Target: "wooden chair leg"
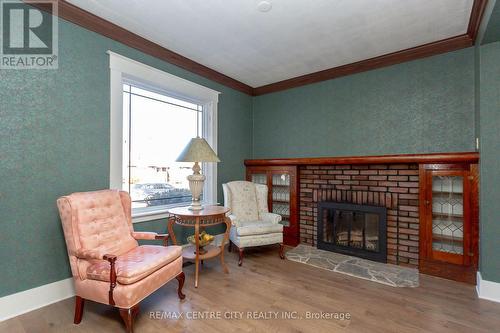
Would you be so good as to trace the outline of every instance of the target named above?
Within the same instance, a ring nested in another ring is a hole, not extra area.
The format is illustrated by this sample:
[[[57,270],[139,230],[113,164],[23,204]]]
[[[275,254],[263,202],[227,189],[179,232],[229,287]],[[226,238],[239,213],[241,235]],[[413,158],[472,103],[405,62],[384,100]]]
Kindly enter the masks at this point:
[[[74,320],[74,324],[78,324],[80,323],[82,319],[84,306],[84,302],[85,300],[79,296],[76,296],[75,299],[75,307]]]
[[[228,252],[232,252],[232,241],[229,241],[228,248]]]
[[[138,309],[139,309],[138,305],[128,309],[119,309],[119,312],[121,317],[125,324],[126,330],[127,333],[133,333],[133,325],[135,317],[138,313]]]
[[[182,272],[176,276],[176,280],[177,279],[179,284],[178,289],[178,296],[181,300],[185,298],[185,296],[182,292],[182,290],[185,280],[185,276],[184,272]]]
[[[242,264],[244,253],[244,248],[238,248],[239,252],[239,257],[238,266],[241,266]]]
[[[280,243],[280,247],[279,252],[280,257],[283,261],[285,259],[284,252],[284,244],[282,243]]]

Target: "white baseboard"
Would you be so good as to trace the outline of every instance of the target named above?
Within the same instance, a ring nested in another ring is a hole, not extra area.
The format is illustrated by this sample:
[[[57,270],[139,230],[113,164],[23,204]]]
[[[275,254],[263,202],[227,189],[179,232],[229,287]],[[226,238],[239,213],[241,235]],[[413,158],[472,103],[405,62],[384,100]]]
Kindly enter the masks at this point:
[[[477,283],[476,290],[479,298],[488,300],[500,303],[500,283],[491,281],[483,280],[480,272],[477,272]]]
[[[37,309],[73,296],[75,295],[75,292],[73,282],[73,278],[69,278],[52,283],[6,296],[0,298],[0,322],[8,319]]]

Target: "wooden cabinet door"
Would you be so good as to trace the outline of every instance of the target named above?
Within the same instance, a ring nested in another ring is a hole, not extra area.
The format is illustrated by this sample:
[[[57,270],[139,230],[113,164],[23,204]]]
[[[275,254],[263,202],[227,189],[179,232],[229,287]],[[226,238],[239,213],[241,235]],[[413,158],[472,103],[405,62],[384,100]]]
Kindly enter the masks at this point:
[[[297,214],[297,176],[296,167],[292,166],[269,166],[265,167],[247,167],[247,180],[257,183],[268,185],[268,205],[269,211],[278,214],[282,216],[281,224],[283,225],[284,243],[288,245],[296,246],[299,242],[299,228]]]
[[[295,167],[289,167],[279,170],[274,170],[270,171],[270,199],[269,210],[274,213],[281,215],[282,219],[281,223],[284,227],[283,231],[285,244],[295,246],[299,244],[299,228],[297,216],[297,204],[296,187],[297,185]]]
[[[424,251],[427,259],[437,261],[466,266],[470,265],[473,254],[472,247],[470,180],[470,173],[468,169],[453,169],[425,170],[425,194],[424,203],[425,207],[424,216],[425,222],[424,226],[425,247]]]

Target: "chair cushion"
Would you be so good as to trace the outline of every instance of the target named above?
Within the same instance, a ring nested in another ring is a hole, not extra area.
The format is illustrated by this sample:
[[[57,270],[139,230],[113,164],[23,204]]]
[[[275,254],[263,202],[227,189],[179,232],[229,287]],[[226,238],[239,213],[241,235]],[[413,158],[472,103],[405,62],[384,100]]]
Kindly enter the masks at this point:
[[[168,247],[152,245],[143,245],[135,248],[125,254],[118,257],[115,263],[115,267],[117,276],[117,281],[121,284],[131,284],[140,280],[173,261],[182,255],[182,247],[178,246],[168,246]],[[87,278],[97,280],[110,282],[110,265],[108,261],[102,260],[88,267],[87,272]]]
[[[240,236],[259,235],[273,233],[278,233],[283,231],[283,225],[278,223],[274,223],[262,221],[249,221],[245,222],[240,222],[238,227],[236,227],[236,235]]]
[[[256,192],[255,186],[252,182],[242,181],[235,181],[227,183],[227,185],[231,193],[231,214],[235,215],[239,221],[245,222],[246,221],[254,221],[259,219],[258,212],[258,208]]]
[[[259,235],[242,236],[242,237],[236,235],[236,230],[233,228],[231,228],[230,235],[230,239],[238,248],[242,248],[267,245],[281,243],[283,242],[283,234],[282,232]]]

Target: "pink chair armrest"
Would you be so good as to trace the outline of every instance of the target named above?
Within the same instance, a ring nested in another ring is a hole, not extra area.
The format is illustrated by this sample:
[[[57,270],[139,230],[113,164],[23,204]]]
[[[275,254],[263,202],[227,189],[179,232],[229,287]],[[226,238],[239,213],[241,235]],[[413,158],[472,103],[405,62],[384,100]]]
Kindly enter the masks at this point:
[[[160,234],[153,232],[133,232],[132,235],[134,239],[139,240],[163,240],[164,245],[166,246],[167,244],[168,239],[169,235],[167,234]]]
[[[116,274],[115,263],[118,257],[112,254],[104,254],[104,255],[97,251],[91,250],[84,250],[78,249],[75,254],[77,258],[84,259],[96,259],[105,260],[109,262],[110,266],[110,288],[108,294],[108,303],[111,305],[116,305],[113,297],[113,291],[116,286],[116,282],[117,276]]]
[[[157,238],[155,238],[157,234],[156,232],[133,232],[132,235],[134,239],[139,240],[154,240]]]
[[[89,260],[90,259],[94,259],[103,260],[104,258],[104,254],[99,252],[100,251],[92,250],[87,250],[79,249],[75,251],[75,256],[80,259],[85,259]]]

